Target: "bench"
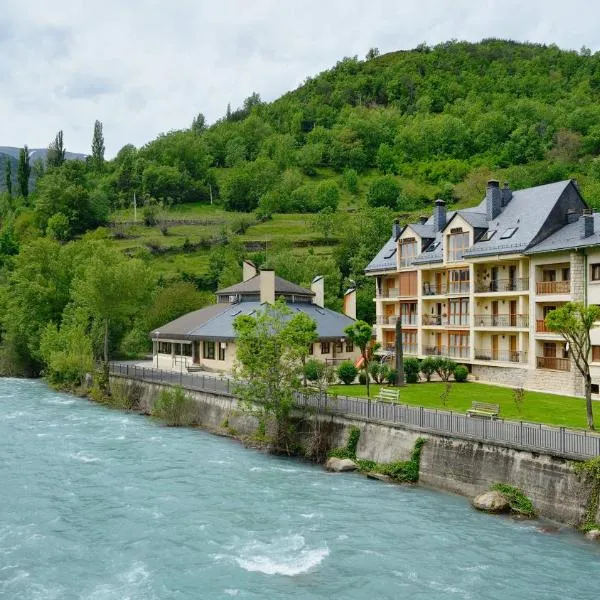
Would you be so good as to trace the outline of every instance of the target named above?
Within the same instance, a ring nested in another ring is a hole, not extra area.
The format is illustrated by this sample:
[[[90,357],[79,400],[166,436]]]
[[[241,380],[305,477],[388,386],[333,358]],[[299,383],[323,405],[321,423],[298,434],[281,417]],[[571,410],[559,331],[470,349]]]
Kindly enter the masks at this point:
[[[203,367],[199,364],[188,364],[186,367],[187,372],[190,373],[199,372],[203,370]]]
[[[485,403],[481,402],[473,401],[471,409],[467,410],[467,416],[469,417],[474,416],[494,418],[498,416],[500,409],[498,404]]]
[[[399,402],[399,390],[395,389],[387,388],[381,388],[378,394],[375,399],[379,401],[388,402]]]

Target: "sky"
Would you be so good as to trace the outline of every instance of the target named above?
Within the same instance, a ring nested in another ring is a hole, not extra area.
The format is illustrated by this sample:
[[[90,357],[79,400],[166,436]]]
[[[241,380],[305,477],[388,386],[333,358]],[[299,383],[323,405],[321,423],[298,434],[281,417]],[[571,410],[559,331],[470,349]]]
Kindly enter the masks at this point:
[[[255,90],[267,102],[300,85],[308,77],[330,67],[346,55],[363,57],[372,46],[382,53],[455,39],[474,41],[489,37],[556,44],[563,48],[600,50],[600,3],[589,0],[303,0],[23,0],[0,0],[0,145],[46,147],[61,128],[68,151],[89,152],[94,120],[102,120],[108,157],[112,157],[125,143],[141,146],[164,131],[189,127],[194,116],[202,112],[210,123],[223,116],[229,101],[234,109]]]

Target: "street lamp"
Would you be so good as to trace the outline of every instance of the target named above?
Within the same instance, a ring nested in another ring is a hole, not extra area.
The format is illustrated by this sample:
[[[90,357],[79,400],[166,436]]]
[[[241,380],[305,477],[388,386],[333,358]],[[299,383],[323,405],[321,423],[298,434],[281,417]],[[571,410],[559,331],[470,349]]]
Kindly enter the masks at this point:
[[[161,332],[157,331],[155,333],[155,342],[156,346],[155,347],[156,363],[156,367],[158,370],[158,361],[159,345],[158,347],[159,342],[158,340],[160,333]]]

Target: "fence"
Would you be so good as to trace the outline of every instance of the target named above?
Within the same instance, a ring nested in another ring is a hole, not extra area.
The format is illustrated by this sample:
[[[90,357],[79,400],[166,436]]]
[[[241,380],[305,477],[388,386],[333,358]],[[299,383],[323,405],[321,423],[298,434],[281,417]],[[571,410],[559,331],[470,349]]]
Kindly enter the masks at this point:
[[[482,442],[506,444],[521,449],[543,453],[550,453],[574,459],[585,459],[600,455],[600,435],[559,427],[520,421],[468,417],[463,413],[392,403],[340,396],[333,397],[311,393],[297,392],[295,404],[299,408],[310,408],[325,413],[418,428],[428,432]],[[150,382],[178,385],[190,390],[215,392],[226,395],[232,395],[231,380],[223,377],[160,370],[121,363],[111,363],[110,370],[112,374]]]

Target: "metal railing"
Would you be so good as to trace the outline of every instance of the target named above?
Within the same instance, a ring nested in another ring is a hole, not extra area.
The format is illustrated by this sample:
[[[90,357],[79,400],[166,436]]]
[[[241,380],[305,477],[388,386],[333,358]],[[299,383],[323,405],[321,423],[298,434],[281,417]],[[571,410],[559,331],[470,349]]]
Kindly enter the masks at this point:
[[[570,280],[564,280],[562,281],[558,281],[536,282],[536,294],[570,294]]]
[[[466,294],[470,294],[470,282],[466,281],[461,281],[459,282],[449,282],[447,288],[447,295]]]
[[[570,360],[567,358],[551,357],[537,356],[537,369],[545,369],[563,371],[570,371]]]
[[[399,315],[379,315],[376,320],[377,324],[382,325],[395,325],[398,320]],[[417,314],[414,315],[403,315],[401,321],[403,326],[417,326]]]
[[[496,315],[488,314],[474,314],[475,323],[475,327],[503,327],[507,328],[514,327],[519,327],[524,328],[529,326],[529,314],[500,314]]]
[[[468,359],[470,354],[469,346],[425,346],[423,349],[423,353],[428,356],[441,356],[446,357]]]
[[[520,278],[497,279],[486,282],[475,282],[475,293],[494,293],[501,292],[524,291],[529,290],[529,277],[524,277]]]
[[[528,359],[527,351],[520,351],[500,350],[476,348],[474,356],[475,360],[504,362],[517,363],[526,363]]]
[[[409,343],[403,343],[403,354],[407,354],[416,355],[418,352],[418,345],[415,343],[407,344]],[[388,353],[395,354],[395,344],[386,344],[383,349]]]
[[[600,436],[581,431],[522,421],[506,421],[500,418],[494,419],[468,417],[463,413],[392,403],[340,396],[329,396],[312,393],[296,392],[295,404],[299,409],[310,408],[324,413],[359,418],[368,421],[384,422],[404,427],[410,427],[420,431],[483,442],[502,444],[519,449],[552,454],[573,459],[585,459],[600,455]],[[149,382],[180,386],[190,390],[211,392],[226,396],[232,396],[232,381],[228,378],[172,372],[111,362],[110,369],[111,374]]]
[[[381,290],[376,293],[377,298],[389,299],[387,298],[395,298],[399,297],[399,289],[397,288],[389,288],[386,290]]]
[[[447,292],[447,287],[445,283],[439,284],[439,285],[427,282],[424,282],[422,288],[422,292],[424,296],[441,295],[445,295]]]

